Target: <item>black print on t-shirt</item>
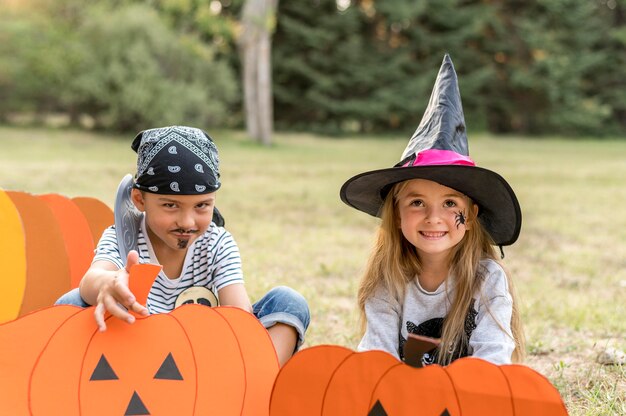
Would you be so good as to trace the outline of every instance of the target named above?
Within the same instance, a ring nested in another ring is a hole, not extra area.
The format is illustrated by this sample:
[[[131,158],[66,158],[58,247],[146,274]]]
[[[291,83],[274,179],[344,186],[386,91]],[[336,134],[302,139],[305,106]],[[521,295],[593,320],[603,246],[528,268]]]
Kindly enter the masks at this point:
[[[407,320],[405,324],[408,333],[425,336],[433,338],[441,338],[443,323],[445,318],[434,318],[423,322],[418,325],[412,322]],[[465,323],[464,327],[467,338],[468,340],[476,326],[476,320],[477,312],[475,308],[475,299],[473,299],[465,319]],[[435,348],[425,353],[422,359],[422,365],[434,364],[437,360],[439,349]],[[406,341],[401,332],[399,334],[399,355],[401,360],[405,360],[403,352]],[[469,355],[467,344],[462,350],[456,352],[452,357],[452,361]]]

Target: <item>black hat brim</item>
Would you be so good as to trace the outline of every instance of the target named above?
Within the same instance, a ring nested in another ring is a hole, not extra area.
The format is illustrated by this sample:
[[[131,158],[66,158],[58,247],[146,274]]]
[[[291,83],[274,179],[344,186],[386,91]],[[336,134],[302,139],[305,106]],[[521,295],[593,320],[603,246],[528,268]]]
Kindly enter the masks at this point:
[[[514,244],[520,233],[522,219],[520,206],[516,196],[509,184],[497,173],[480,167],[459,165],[436,165],[433,166],[395,167],[366,172],[355,176],[345,182],[340,191],[340,197],[346,204],[374,216],[379,216],[384,199],[392,186],[396,183],[412,179],[427,179],[456,190],[470,197],[479,207],[479,219],[496,244],[502,246]]]

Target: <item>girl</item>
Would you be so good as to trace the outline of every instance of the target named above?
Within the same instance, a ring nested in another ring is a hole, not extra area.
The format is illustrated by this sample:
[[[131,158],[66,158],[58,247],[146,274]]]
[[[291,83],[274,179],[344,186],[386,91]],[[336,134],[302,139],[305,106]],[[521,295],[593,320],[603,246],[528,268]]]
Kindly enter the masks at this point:
[[[511,281],[497,261],[494,245],[510,245],[517,239],[521,226],[521,213],[515,194],[505,180],[496,173],[476,166],[469,157],[464,120],[456,76],[450,58],[446,54],[425,115],[396,167],[363,173],[348,180],[341,189],[341,199],[349,205],[382,219],[376,241],[358,291],[358,301],[364,331],[359,350],[381,349],[403,359],[403,346],[410,333],[441,339],[439,346],[422,357],[423,363],[448,364],[459,357],[476,356],[500,365],[523,359],[524,343],[517,302]]]

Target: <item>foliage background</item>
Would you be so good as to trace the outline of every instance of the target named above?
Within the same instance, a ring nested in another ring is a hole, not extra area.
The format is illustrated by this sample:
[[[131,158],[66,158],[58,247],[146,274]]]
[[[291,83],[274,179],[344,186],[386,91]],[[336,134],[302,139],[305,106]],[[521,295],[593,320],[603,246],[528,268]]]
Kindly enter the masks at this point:
[[[330,133],[406,131],[416,126],[424,109],[444,53],[450,53],[457,69],[468,125],[475,130],[502,133],[581,135],[623,135],[626,130],[626,76],[626,0],[537,0],[532,2],[503,0],[306,0],[279,2],[273,45],[273,80],[276,127],[282,130],[304,130]],[[119,131],[174,122],[207,126],[241,126],[240,68],[237,46],[242,0],[103,0],[95,3],[76,0],[0,0],[0,119],[10,123],[26,113],[40,121],[49,113],[65,114],[72,124]]]

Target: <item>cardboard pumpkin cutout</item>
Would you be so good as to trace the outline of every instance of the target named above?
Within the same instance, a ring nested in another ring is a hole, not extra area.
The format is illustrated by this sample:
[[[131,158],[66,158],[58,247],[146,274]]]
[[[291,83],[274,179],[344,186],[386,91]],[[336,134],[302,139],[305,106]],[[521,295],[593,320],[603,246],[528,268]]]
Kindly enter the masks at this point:
[[[300,416],[319,415],[327,385],[337,366],[348,356],[352,354],[351,350],[337,346],[332,348],[320,347],[314,347],[306,349],[296,354],[285,364],[281,370],[282,377],[278,377],[274,384],[270,406],[270,415],[285,415],[296,414]],[[307,384],[305,388],[300,384]]]
[[[26,285],[26,258],[25,237],[19,212],[8,194],[0,189],[0,229],[2,229],[2,236],[0,240],[0,262],[3,268],[3,272],[0,276],[0,283],[3,293],[3,298],[0,304],[0,323],[14,319],[19,316]]]
[[[0,240],[0,256],[4,269],[0,282],[3,288],[3,301],[0,305],[0,323],[9,321],[38,309],[50,306],[62,295],[71,289],[77,287],[80,280],[90,265],[96,245],[105,228],[113,223],[113,213],[109,207],[94,198],[78,198],[70,199],[57,194],[49,194],[36,196],[24,192],[0,190],[0,226],[3,231]]]
[[[53,214],[60,229],[61,235],[65,245],[66,254],[69,261],[70,281],[70,288],[74,288],[78,287],[80,281],[92,262],[95,246],[93,242],[93,238],[89,224],[79,208],[71,199],[57,194],[47,194],[37,196],[44,201]]]
[[[78,307],[68,306],[59,306],[26,315],[18,319],[0,325],[0,386],[0,415],[30,415],[28,395],[31,376],[33,367],[42,351],[58,329],[68,319],[82,310]],[[59,357],[60,374],[66,369],[62,369],[64,357]]]
[[[20,214],[25,237],[26,261],[26,285],[21,304],[19,316],[34,310],[52,305],[60,295],[70,290],[70,275],[68,259],[62,234],[59,226],[53,213],[44,201],[31,194],[20,192],[8,191],[6,192],[13,202]]]
[[[309,415],[385,415],[392,416],[415,415],[483,415],[487,414],[510,415],[568,415],[559,393],[546,378],[529,368],[521,365],[495,365],[481,359],[468,357],[456,360],[450,366],[429,365],[422,368],[416,368],[406,365],[387,353],[381,351],[355,352],[336,346],[319,346],[304,350],[295,355],[279,372],[270,401],[270,416],[276,416],[288,414]]]
[[[90,197],[74,197],[72,200],[82,212],[88,223],[90,228],[94,246],[96,246],[100,239],[104,230],[108,227],[114,224],[114,217],[113,210],[100,200]]]
[[[134,295],[137,302],[145,306],[151,288],[160,271],[162,270],[162,266],[154,264],[134,264],[129,271],[129,289]]]
[[[268,333],[253,315],[236,308],[210,308],[200,305],[185,305],[167,314],[159,314],[141,318],[131,325],[114,318],[108,318],[106,332],[99,332],[93,318],[93,308],[82,309],[71,306],[58,306],[46,308],[0,326],[0,363],[3,370],[0,374],[0,414],[49,415],[52,408],[59,415],[209,415],[267,414],[272,385],[279,368],[277,357]]]
[[[387,370],[398,365],[398,360],[388,353],[381,351],[369,351],[358,354],[351,354],[337,367],[328,383],[324,395],[321,414],[328,415],[368,414],[369,409],[368,404],[363,400],[358,400],[358,398],[371,396],[378,381]],[[358,379],[360,383],[349,383],[353,379]],[[344,396],[349,393],[353,400],[349,400]],[[350,386],[347,391],[346,385]]]

